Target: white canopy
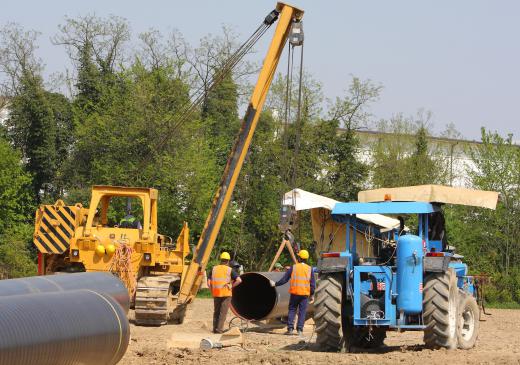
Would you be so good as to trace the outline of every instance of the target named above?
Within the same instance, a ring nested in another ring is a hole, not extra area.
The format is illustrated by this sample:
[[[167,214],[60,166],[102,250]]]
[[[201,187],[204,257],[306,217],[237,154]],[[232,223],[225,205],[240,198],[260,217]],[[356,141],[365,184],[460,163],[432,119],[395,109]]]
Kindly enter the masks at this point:
[[[294,189],[284,194],[284,205],[293,205],[297,211],[321,208],[331,211],[337,202],[336,200],[329,198],[300,189]],[[399,227],[399,220],[378,214],[357,214],[357,218],[361,220],[381,227],[383,232],[389,230]]]

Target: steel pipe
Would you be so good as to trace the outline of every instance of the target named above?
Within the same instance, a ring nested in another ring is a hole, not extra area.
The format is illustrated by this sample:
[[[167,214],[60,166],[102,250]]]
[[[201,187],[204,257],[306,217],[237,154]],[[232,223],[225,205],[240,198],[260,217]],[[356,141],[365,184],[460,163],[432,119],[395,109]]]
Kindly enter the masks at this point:
[[[108,295],[115,299],[128,314],[130,300],[128,291],[122,282],[116,277],[110,273],[98,272],[86,272],[82,273],[60,274],[29,277],[16,279],[0,280],[0,297],[33,293],[60,292],[83,289],[91,290],[99,293]]]
[[[275,288],[271,287],[270,280],[277,281],[283,277],[284,272],[251,272],[241,275],[242,283],[233,288],[231,305],[234,313],[241,318],[248,320],[262,320],[285,317],[287,316],[290,295],[288,291],[289,289],[289,282],[283,285]],[[313,313],[313,306],[309,305],[307,313]]]
[[[117,363],[123,356],[128,346],[130,335],[129,323],[124,310],[112,297],[89,290],[29,294],[0,297],[0,365],[70,365],[74,364],[91,365],[112,365]]]

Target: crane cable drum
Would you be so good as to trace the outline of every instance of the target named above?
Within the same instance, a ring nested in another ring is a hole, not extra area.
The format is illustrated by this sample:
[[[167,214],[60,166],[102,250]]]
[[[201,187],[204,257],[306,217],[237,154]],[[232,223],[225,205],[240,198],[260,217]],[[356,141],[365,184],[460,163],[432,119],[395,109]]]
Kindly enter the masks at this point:
[[[298,87],[298,98],[296,118],[296,134],[295,157],[296,159],[299,152],[299,143],[301,131],[301,99],[302,89],[303,67],[303,48],[304,40],[303,21],[295,20],[292,24],[288,39],[290,47],[288,49],[287,83],[286,87],[285,106],[284,140],[284,150],[285,156],[284,160],[287,161],[288,139],[288,125],[291,114],[292,88],[292,83],[294,56],[294,47],[301,47]],[[285,196],[282,191],[280,218],[279,230],[284,234],[291,229],[297,217],[296,208],[296,203],[295,188],[297,172],[297,163],[293,167],[293,173],[291,179],[291,184],[293,192],[291,199],[291,204],[285,204]],[[286,183],[289,183],[288,170],[284,174]]]

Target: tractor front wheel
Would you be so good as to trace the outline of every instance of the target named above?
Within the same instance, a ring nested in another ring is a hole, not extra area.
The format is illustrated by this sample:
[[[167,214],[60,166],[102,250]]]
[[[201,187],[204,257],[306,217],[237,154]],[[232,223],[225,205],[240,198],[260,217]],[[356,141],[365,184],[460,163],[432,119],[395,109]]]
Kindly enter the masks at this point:
[[[455,349],[457,346],[457,325],[459,298],[456,276],[454,270],[450,268],[445,273],[431,273],[425,279],[423,298],[423,320],[426,327],[424,334],[424,341],[427,347],[432,348],[441,348]]]
[[[457,339],[458,337],[458,347],[461,349],[469,349],[474,347],[478,336],[479,328],[479,308],[475,298],[471,295],[464,293],[462,293],[460,297],[459,305]]]

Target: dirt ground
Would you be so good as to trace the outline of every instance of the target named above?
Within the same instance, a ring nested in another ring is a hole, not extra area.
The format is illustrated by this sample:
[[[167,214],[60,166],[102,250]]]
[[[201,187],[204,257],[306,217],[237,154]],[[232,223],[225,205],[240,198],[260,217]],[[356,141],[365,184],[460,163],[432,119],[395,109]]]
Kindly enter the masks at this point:
[[[302,365],[319,363],[358,364],[479,364],[520,364],[520,310],[488,310],[492,315],[485,318],[486,322],[480,322],[480,335],[476,347],[470,350],[428,350],[423,347],[421,332],[390,333],[385,342],[386,346],[376,352],[361,352],[345,354],[320,352],[316,350],[312,319],[306,323],[305,334],[307,338],[311,337],[309,344],[299,344],[297,336],[284,336],[282,328],[263,333],[258,327],[251,327],[244,335],[246,343],[244,347],[232,347],[204,351],[197,348],[202,338],[212,336],[208,329],[211,323],[213,303],[211,299],[197,299],[191,307],[184,324],[159,327],[139,327],[132,324],[130,345],[119,365],[158,364],[239,364],[246,365],[250,364],[273,365],[297,364]],[[230,312],[228,319],[233,317]]]

